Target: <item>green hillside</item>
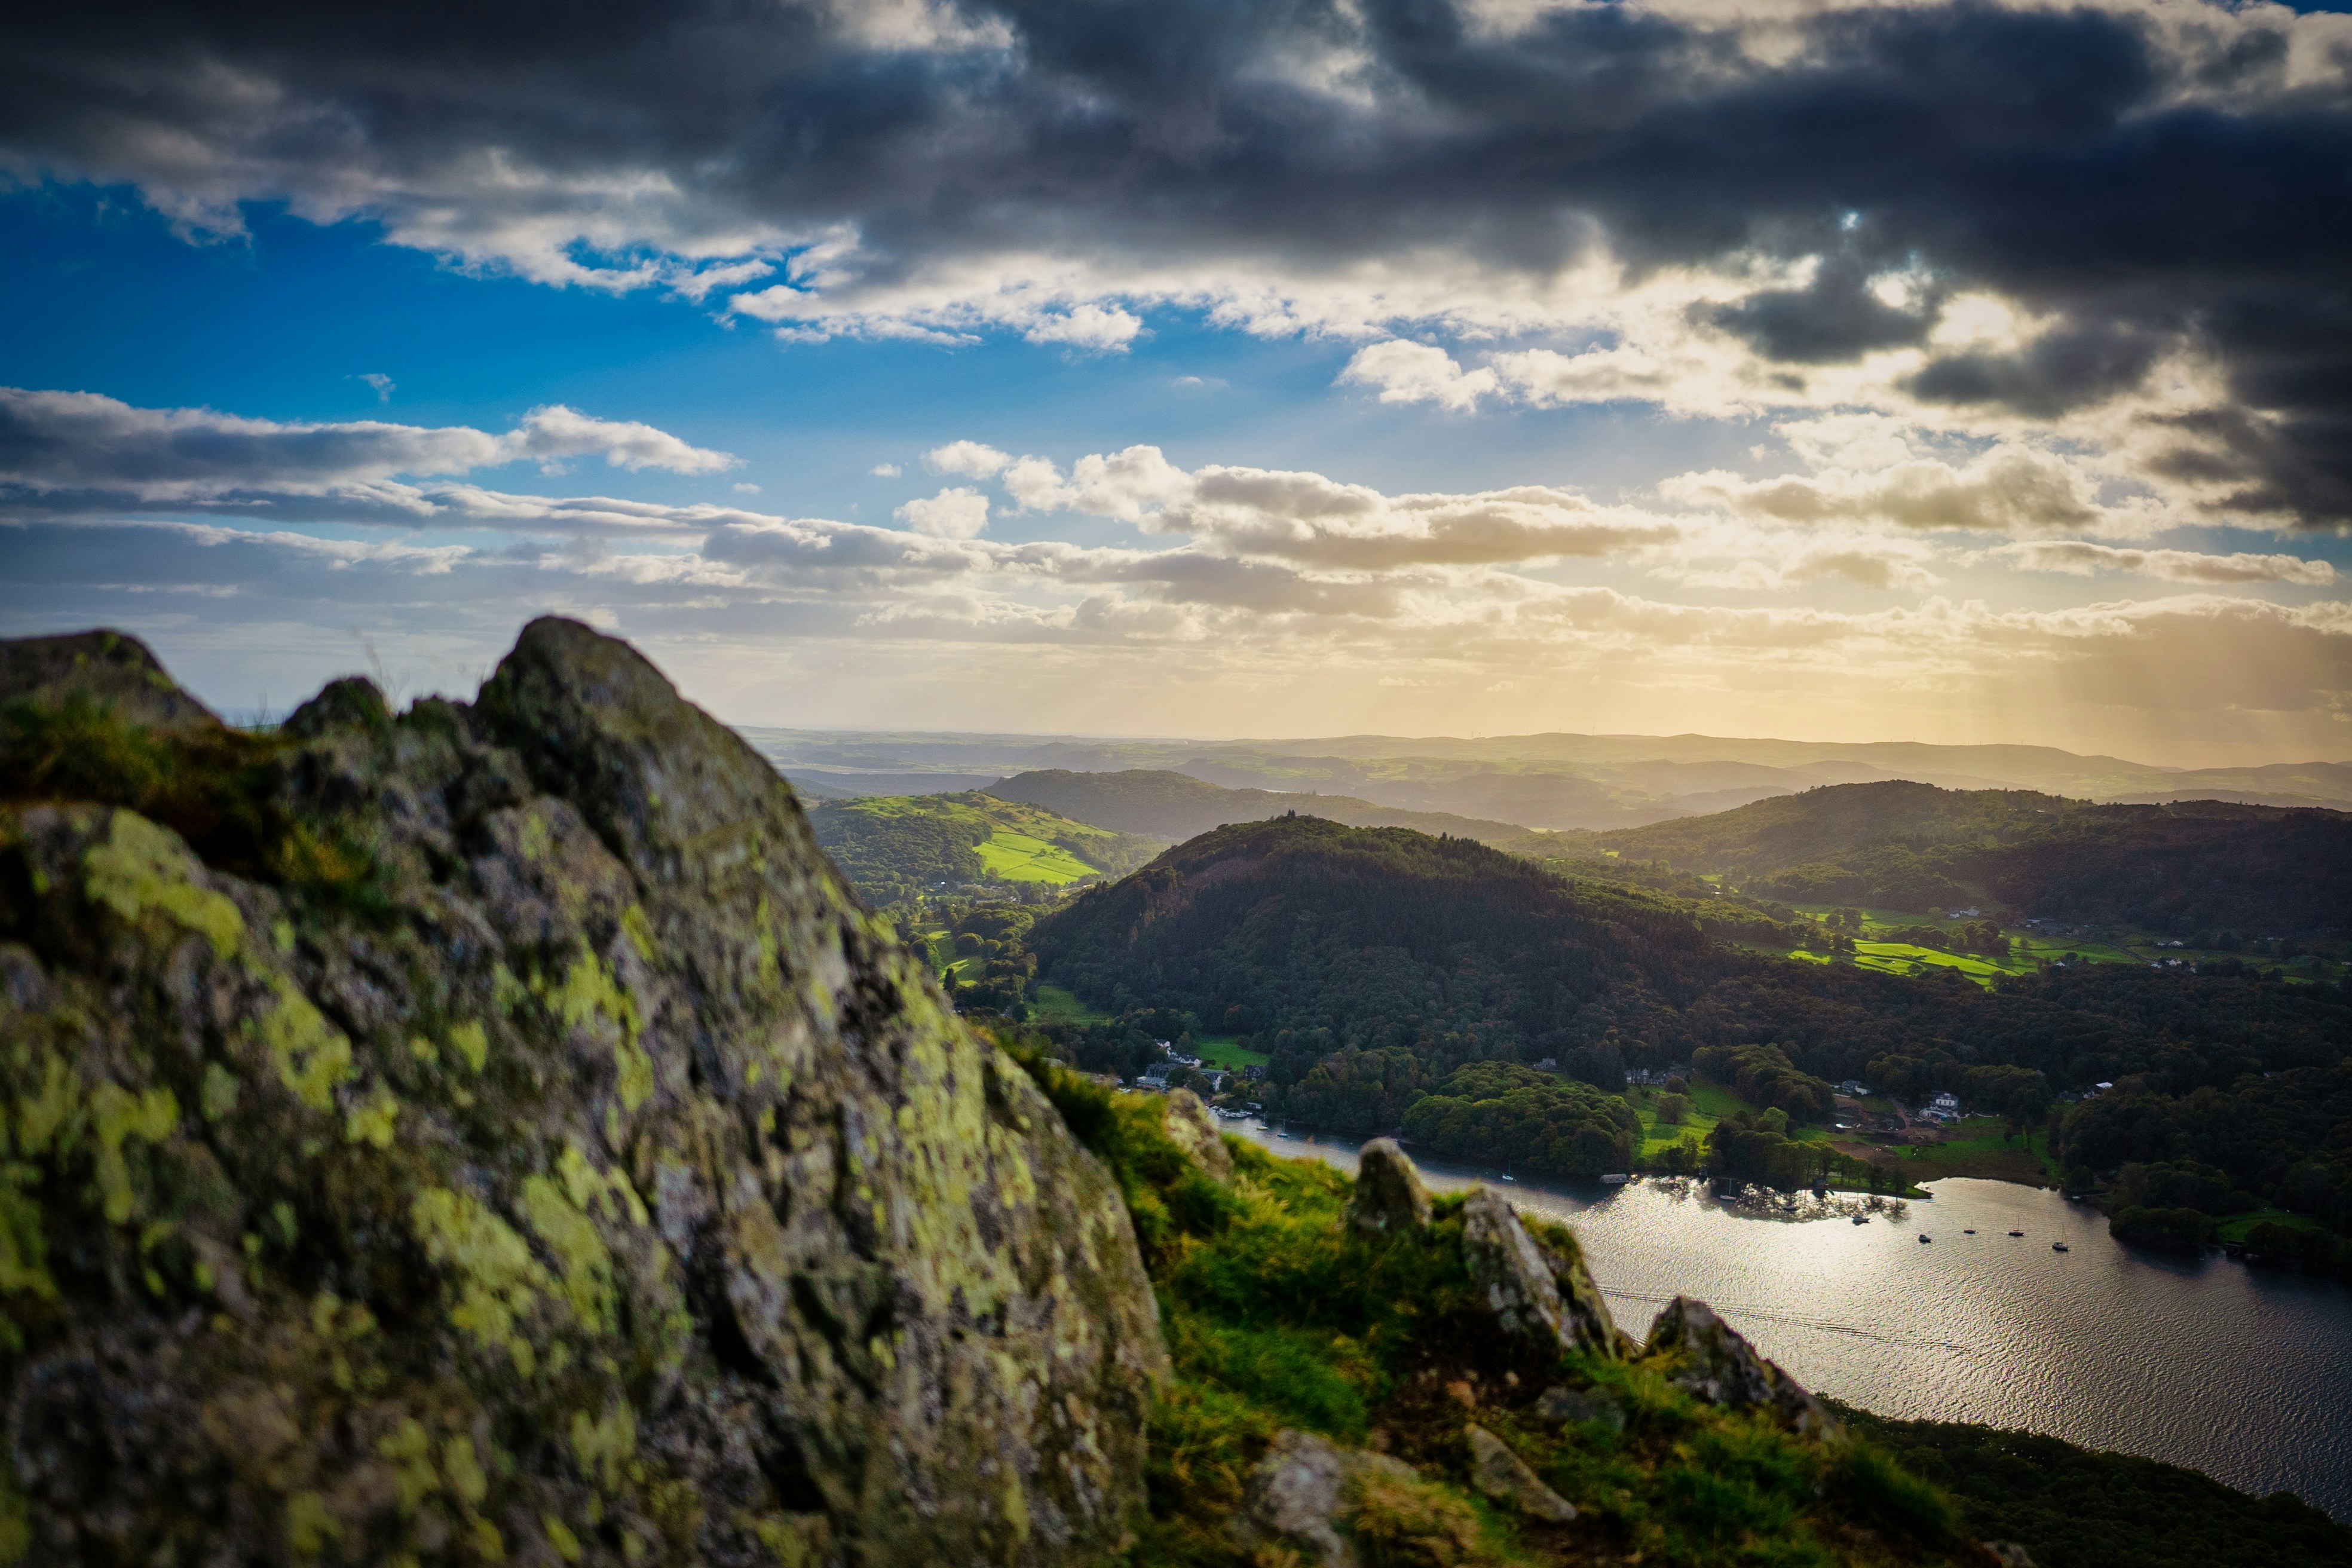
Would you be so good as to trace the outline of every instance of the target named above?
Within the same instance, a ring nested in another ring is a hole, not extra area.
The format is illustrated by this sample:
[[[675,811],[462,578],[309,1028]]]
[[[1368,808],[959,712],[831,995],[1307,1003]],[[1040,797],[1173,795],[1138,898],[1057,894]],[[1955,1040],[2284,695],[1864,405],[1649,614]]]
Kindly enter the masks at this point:
[[[1722,874],[1751,897],[1918,911],[1963,904],[2001,905],[2017,914],[2124,925],[2186,939],[2200,931],[2323,941],[2352,936],[2352,814],[2206,802],[2131,805],[2094,805],[2021,791],[1953,791],[1898,781],[1829,786],[1715,814],[1593,836],[1584,842],[1625,859],[1661,862],[1685,871]]]
[[[866,797],[810,804],[807,813],[819,844],[864,897],[878,907],[971,884],[997,882],[1059,887],[1131,870],[1165,847],[1163,842],[1075,821],[1044,809],[974,792],[950,795]]]
[[[1189,838],[1224,824],[1266,820],[1294,811],[1355,826],[1391,826],[1505,846],[1548,837],[1511,823],[1439,812],[1400,809],[1353,797],[1227,787],[1177,772],[1156,769],[1131,769],[1113,772],[1032,771],[999,782],[986,792],[1001,799],[1034,805],[1078,821],[1129,833],[1175,840]]]

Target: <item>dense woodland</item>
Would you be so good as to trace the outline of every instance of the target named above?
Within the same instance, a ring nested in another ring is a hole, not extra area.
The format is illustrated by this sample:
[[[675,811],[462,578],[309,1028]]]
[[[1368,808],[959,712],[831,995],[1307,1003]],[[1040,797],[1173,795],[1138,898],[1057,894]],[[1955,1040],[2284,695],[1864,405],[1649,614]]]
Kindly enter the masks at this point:
[[[2195,801],[2162,805],[2097,805],[2023,791],[1954,791],[1903,781],[1824,787],[1718,813],[1583,837],[1589,847],[1694,871],[1731,873],[1751,896],[1797,902],[1831,902],[1921,911],[1991,900],[2023,915],[2126,925],[2187,938],[2199,931],[2324,941],[2352,937],[2352,903],[2344,894],[2352,872],[2352,814]]]
[[[2342,1230],[2352,1222],[2352,1001],[2344,986],[2290,984],[2253,967],[2219,974],[2099,965],[2049,969],[1983,989],[1955,975],[1896,976],[1835,963],[1801,963],[1731,946],[1705,922],[1731,913],[1642,889],[1566,878],[1474,843],[1298,818],[1230,826],[1177,847],[1138,873],[1041,915],[1024,939],[1041,973],[1118,1016],[1146,1010],[1203,1034],[1239,1036],[1271,1057],[1262,1098],[1270,1111],[1359,1136],[1411,1127],[1422,1100],[1508,1100],[1457,1075],[1476,1064],[1540,1064],[1613,1097],[1628,1068],[1690,1065],[1801,1121],[1826,1113],[1826,1084],[1852,1077],[1915,1100],[1943,1088],[2028,1126],[2062,1110],[2060,1151],[2074,1179],[2112,1178],[2124,1165],[2191,1162],[2223,1174],[2214,1211],[2271,1203]],[[1592,1112],[1565,1100],[1546,1147],[1569,1147]],[[1088,1067],[1111,1071],[1113,1026],[1095,1026]],[[1488,1124],[1451,1107],[1421,1115],[1425,1128]],[[2062,1099],[2105,1081],[2116,1088],[2067,1109]]]

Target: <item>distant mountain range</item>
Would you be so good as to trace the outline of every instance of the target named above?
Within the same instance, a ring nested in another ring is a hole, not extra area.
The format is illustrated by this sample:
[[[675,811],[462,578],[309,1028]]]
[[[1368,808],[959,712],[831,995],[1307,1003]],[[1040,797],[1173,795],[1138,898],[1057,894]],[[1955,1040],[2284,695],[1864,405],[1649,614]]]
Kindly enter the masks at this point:
[[[1403,810],[1353,797],[1276,792],[1247,787],[1226,787],[1171,770],[1138,770],[1101,773],[1047,770],[1022,773],[989,786],[985,793],[1001,799],[1027,803],[1094,826],[1171,840],[1187,839],[1222,825],[1263,820],[1295,812],[1355,826],[1401,826],[1430,835],[1465,837],[1499,846],[1515,846],[1538,836],[1515,824],[1443,813]]]
[[[2021,914],[2121,924],[2189,937],[2200,931],[2326,940],[2352,934],[2352,814],[2223,803],[2090,804],[2025,791],[1950,791],[1908,782],[1831,786],[1710,815],[1596,835],[1560,835],[1565,850],[1664,862],[1683,871],[1724,874],[1751,896],[1924,911],[1966,901],[1996,903]]]
[[[1701,815],[1831,784],[1906,779],[1957,790],[2024,789],[2074,799],[2141,804],[2204,799],[2279,806],[2352,808],[2352,763],[2316,762],[2187,771],[2032,745],[1948,746],[1903,742],[1845,743],[1713,737],[1549,734],[1479,739],[1367,736],[1232,742],[971,734],[820,731],[750,728],[743,731],[806,794],[824,796],[967,790],[1020,773],[1172,773],[1228,788],[1320,795],[1395,811],[1434,813],[1538,828],[1609,830]]]

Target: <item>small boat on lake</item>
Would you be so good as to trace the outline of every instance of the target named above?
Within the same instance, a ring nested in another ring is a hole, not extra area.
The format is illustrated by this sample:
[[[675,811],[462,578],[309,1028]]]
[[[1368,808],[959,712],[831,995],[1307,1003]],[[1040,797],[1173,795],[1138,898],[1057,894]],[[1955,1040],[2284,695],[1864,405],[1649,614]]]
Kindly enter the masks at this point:
[[[1927,1235],[1922,1234],[1917,1238],[1918,1242],[1923,1245],[1931,1243],[1933,1238]]]
[[[1599,1179],[1603,1185],[1617,1185],[1625,1184],[1632,1180],[1630,1173],[1603,1173]]]
[[[2064,1242],[2053,1242],[2053,1250],[2061,1253],[2068,1252],[2070,1248]]]
[[[2025,1233],[2021,1230],[2013,1229],[2007,1234],[2012,1237],[2023,1237]]]
[[[1963,1230],[1965,1235],[1973,1235],[1977,1232],[1972,1228],[1968,1228]]]
[[[1852,1217],[1852,1223],[1856,1226],[1862,1226],[1870,1223],[1869,1216],[1858,1215]]]

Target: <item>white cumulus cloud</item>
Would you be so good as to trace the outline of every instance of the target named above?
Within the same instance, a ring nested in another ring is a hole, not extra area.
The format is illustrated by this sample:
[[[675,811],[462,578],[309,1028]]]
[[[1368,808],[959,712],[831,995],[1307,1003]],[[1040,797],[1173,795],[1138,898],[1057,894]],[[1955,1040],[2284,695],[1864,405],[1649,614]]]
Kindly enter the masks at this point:
[[[977,538],[987,527],[991,504],[987,497],[967,486],[944,489],[932,497],[911,500],[896,509],[895,515],[907,521],[916,532],[940,539],[963,540]]]

